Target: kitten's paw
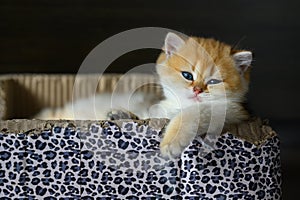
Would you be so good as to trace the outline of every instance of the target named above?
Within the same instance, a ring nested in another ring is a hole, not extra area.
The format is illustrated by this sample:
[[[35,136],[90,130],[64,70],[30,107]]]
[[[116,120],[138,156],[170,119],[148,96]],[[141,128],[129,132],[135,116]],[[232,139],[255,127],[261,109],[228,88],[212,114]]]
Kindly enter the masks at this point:
[[[107,118],[110,120],[128,119],[139,120],[138,116],[137,116],[129,111],[121,110],[111,110],[111,111],[107,113]]]
[[[162,157],[169,158],[175,158],[179,157],[184,150],[190,143],[190,139],[186,137],[185,138],[181,137],[178,136],[173,138],[170,141],[168,138],[166,133],[163,140],[160,145],[160,149]]]
[[[176,158],[180,156],[183,150],[181,146],[180,145],[168,144],[163,144],[165,145],[160,145],[160,149],[162,157],[172,159],[172,158]]]

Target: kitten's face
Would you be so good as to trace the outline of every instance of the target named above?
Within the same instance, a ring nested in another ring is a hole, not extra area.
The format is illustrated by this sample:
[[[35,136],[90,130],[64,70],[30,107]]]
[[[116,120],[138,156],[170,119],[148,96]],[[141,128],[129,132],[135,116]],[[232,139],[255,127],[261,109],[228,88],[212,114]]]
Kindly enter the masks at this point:
[[[251,63],[252,55],[250,51],[241,51],[235,54],[230,46],[212,39],[194,38],[183,40],[178,36],[172,33],[167,35],[165,43],[164,51],[158,59],[157,71],[160,77],[161,82],[163,85],[165,94],[167,98],[175,98],[174,100],[181,102],[184,106],[188,106],[193,103],[224,99],[241,102],[243,101],[244,96],[248,89],[249,75],[249,71],[248,67]]]

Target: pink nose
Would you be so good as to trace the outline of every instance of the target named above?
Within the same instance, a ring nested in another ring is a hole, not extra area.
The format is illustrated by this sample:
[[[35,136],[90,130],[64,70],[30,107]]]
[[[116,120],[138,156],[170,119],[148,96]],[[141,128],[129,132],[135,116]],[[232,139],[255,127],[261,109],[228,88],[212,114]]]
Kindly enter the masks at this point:
[[[197,86],[194,86],[193,91],[194,93],[198,95],[199,94],[203,92],[201,88]]]

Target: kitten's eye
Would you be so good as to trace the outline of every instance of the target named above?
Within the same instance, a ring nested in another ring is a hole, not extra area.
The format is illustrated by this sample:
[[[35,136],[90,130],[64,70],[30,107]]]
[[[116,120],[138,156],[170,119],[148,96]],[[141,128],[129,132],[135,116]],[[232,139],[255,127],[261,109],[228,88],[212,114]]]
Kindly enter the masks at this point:
[[[182,74],[182,76],[186,79],[190,81],[191,81],[195,80],[193,79],[193,75],[191,73],[183,71]]]
[[[221,80],[215,79],[210,79],[207,83],[207,85],[212,84],[217,84],[223,82]]]

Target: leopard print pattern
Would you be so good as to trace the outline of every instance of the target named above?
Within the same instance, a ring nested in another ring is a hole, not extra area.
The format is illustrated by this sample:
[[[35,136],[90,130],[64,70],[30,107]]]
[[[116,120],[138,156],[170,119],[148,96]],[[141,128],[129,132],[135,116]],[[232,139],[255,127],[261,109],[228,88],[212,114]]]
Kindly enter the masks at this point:
[[[45,130],[38,135],[34,134],[0,134],[0,196],[4,199],[103,199],[196,199],[206,200],[213,199],[221,200],[230,199],[241,199],[250,200],[254,199],[275,200],[281,198],[281,179],[279,149],[279,140],[276,136],[269,139],[259,148],[228,133],[218,137],[214,150],[203,154],[202,149],[203,145],[200,137],[195,139],[185,150],[180,159],[170,160],[162,158],[159,152],[159,143],[162,137],[161,130],[157,130],[146,125],[140,125],[134,122],[126,122],[120,127],[109,121],[101,124],[93,122],[87,131],[83,131],[79,128],[69,127],[54,127],[50,130]]]

